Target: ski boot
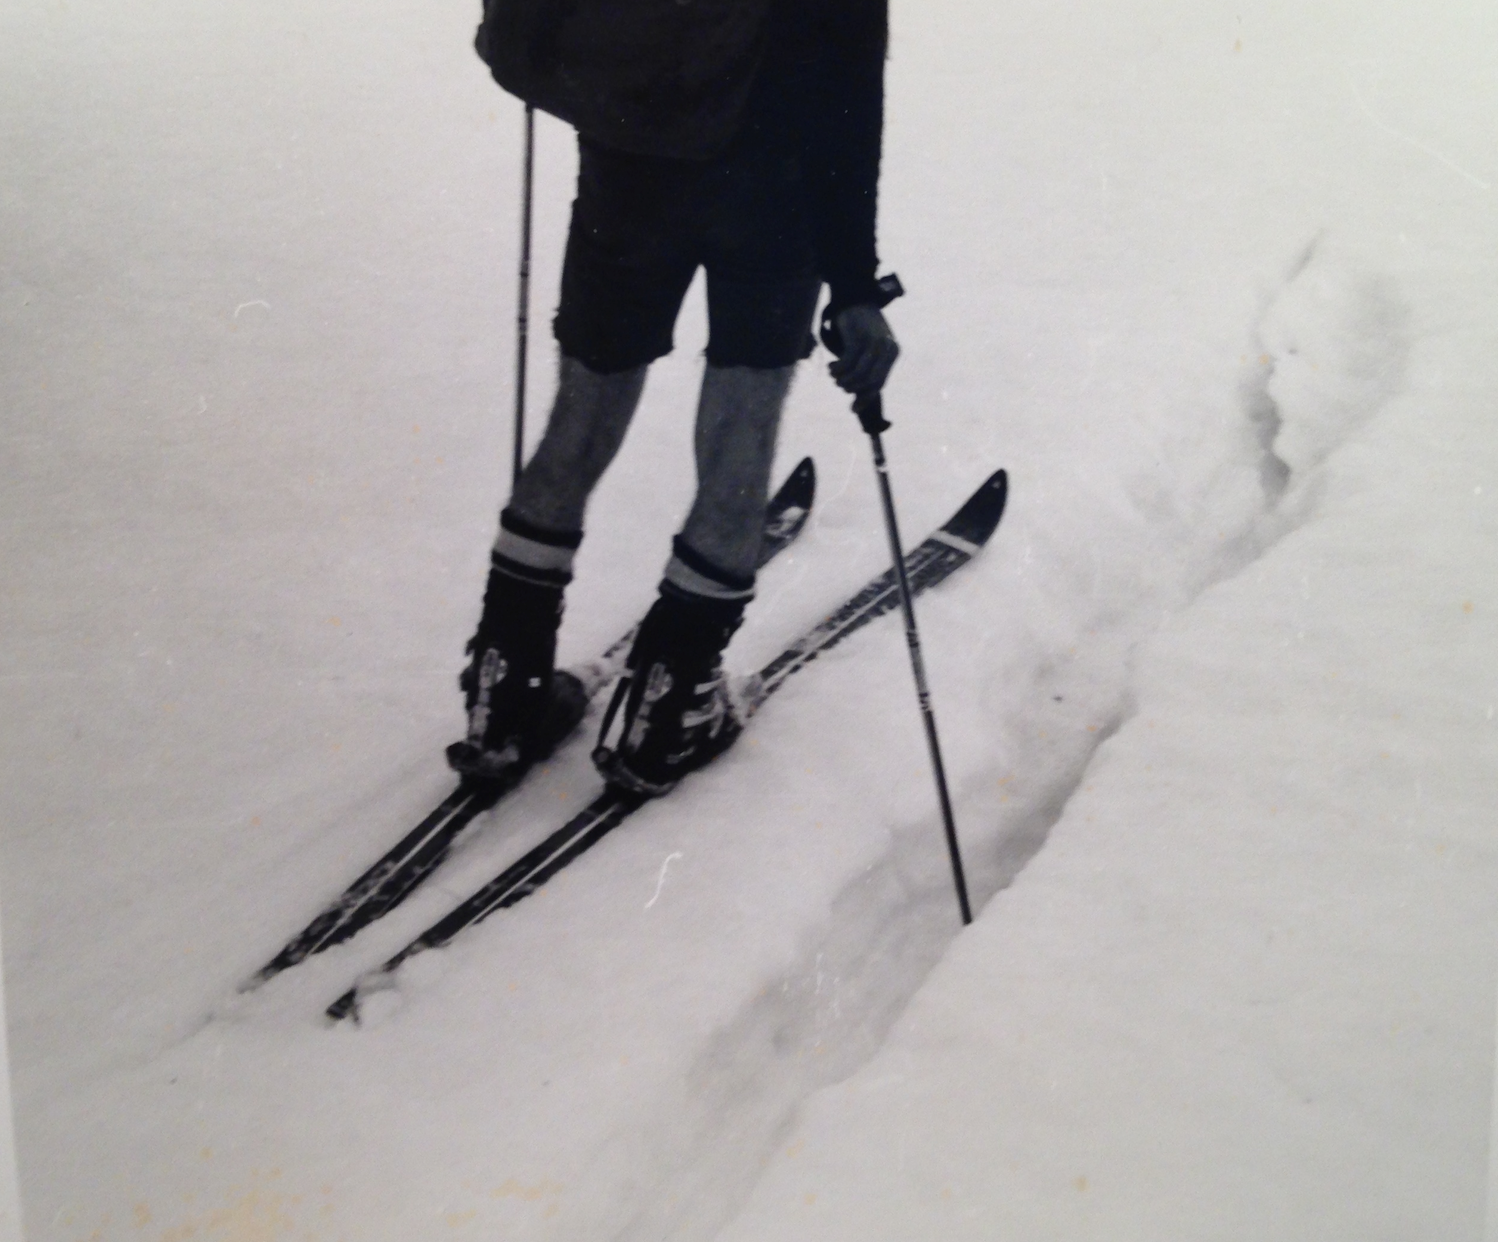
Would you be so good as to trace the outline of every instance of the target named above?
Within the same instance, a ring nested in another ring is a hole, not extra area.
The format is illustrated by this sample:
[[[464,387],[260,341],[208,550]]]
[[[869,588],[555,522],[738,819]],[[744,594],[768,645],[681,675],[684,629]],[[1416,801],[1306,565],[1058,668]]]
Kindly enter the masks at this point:
[[[497,553],[492,562],[479,629],[466,647],[471,660],[459,678],[468,716],[467,738],[449,746],[445,752],[450,767],[467,778],[513,784],[534,762],[545,758],[580,722],[587,709],[587,696],[576,676],[553,668],[557,631],[561,620],[565,582],[548,582],[517,576],[516,569]]]
[[[742,619],[745,599],[724,600],[690,594],[668,581],[643,622],[607,712],[592,759],[610,786],[649,798],[667,793],[681,778],[727,750],[743,729],[731,703],[721,665],[721,654]],[[617,741],[611,746],[609,740],[616,716],[621,717]]]

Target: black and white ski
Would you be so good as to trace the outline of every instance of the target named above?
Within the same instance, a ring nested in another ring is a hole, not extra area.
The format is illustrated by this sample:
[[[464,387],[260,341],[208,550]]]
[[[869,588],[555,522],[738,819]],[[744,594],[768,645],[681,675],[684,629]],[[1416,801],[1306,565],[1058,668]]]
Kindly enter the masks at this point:
[[[407,959],[423,951],[446,945],[458,934],[496,911],[518,903],[620,824],[649,799],[607,786],[592,803],[378,968],[368,971],[325,1011],[330,1020],[358,1019],[361,1000],[394,986],[394,974]],[[892,566],[740,686],[738,696],[742,716],[752,715],[791,675],[868,623],[901,606],[897,577]],[[974,557],[986,543],[1001,519],[1007,494],[1007,476],[1001,469],[987,479],[949,521],[904,557],[911,592],[919,593],[937,584]]]
[[[465,779],[426,817],[241,986],[239,992],[249,992],[306,957],[343,942],[397,906],[440,865],[465,827],[519,784],[525,773],[521,770],[503,782]],[[793,542],[807,522],[815,497],[815,470],[811,457],[802,460],[777,491],[767,508],[759,566],[764,565]],[[572,670],[588,700],[621,672],[637,630],[635,626],[592,662]]]

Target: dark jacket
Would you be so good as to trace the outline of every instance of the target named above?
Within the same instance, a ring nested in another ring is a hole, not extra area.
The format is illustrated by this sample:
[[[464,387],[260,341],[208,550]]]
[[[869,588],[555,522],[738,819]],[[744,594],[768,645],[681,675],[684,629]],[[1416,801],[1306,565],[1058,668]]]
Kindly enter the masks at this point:
[[[799,156],[807,193],[807,210],[820,272],[831,288],[832,311],[861,302],[877,302],[875,227],[883,118],[883,69],[887,43],[887,0],[579,0],[488,0],[475,45],[502,87],[573,124],[586,137],[609,147],[669,158],[708,158],[735,139],[749,137],[785,144]]]
[[[765,128],[767,136],[780,135],[798,151],[807,192],[807,205],[820,272],[830,287],[833,313],[850,304],[883,302],[875,283],[877,260],[875,232],[883,121],[883,77],[887,43],[887,0],[774,0],[766,20],[763,58],[745,110],[744,126]]]

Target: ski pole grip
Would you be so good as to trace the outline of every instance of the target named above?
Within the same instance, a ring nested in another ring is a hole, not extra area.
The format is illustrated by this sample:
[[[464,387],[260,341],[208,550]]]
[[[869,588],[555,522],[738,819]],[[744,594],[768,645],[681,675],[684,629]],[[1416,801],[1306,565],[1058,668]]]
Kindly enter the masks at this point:
[[[873,436],[887,430],[891,425],[882,415],[882,396],[877,392],[856,396],[851,409],[858,418],[864,433]]]

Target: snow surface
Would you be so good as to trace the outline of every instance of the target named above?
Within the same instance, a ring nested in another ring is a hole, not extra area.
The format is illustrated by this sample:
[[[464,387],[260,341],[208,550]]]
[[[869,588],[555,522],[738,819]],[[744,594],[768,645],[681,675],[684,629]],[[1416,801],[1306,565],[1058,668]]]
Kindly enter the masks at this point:
[[[1489,3],[1187,3],[895,5],[881,246],[912,292],[891,313],[906,350],[888,393],[894,480],[908,536],[929,529],[998,464],[1011,471],[1012,507],[988,551],[919,610],[979,921],[959,930],[898,625],[883,622],[794,679],[724,760],[646,810],[529,901],[404,970],[361,1029],[326,1028],[321,1007],[592,795],[584,737],[489,817],[405,909],[246,998],[234,986],[449,788],[439,750],[459,726],[456,674],[507,474],[519,115],[467,51],[475,6],[329,0],[306,13],[255,0],[214,7],[20,0],[0,13],[4,220],[3,881],[5,991],[23,1205],[32,1239],[642,1239],[949,1238],[1455,1239],[1483,1237],[1493,1091],[1498,770],[1498,447],[1490,430],[1498,387],[1498,11]],[[703,323],[694,297],[617,466],[595,497],[561,642],[563,662],[592,656],[642,611],[691,494],[689,423]],[[816,456],[823,486],[809,532],[769,570],[730,661],[752,669],[884,564],[868,450],[815,359],[793,393],[780,459]],[[565,129],[541,123],[535,320],[549,314],[574,167]],[[543,409],[551,381],[543,339],[530,402]]]

